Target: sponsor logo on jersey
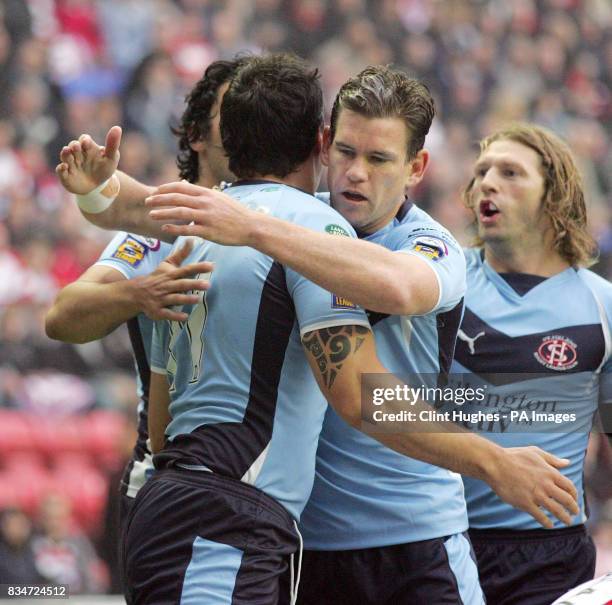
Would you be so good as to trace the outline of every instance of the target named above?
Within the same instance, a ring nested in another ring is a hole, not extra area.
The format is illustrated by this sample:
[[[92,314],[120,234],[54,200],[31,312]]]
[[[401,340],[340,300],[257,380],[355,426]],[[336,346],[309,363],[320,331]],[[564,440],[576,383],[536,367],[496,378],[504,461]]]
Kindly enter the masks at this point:
[[[332,308],[337,309],[356,309],[357,307],[356,305],[346,298],[342,297],[332,294]]]
[[[462,329],[459,329],[457,335],[459,339],[467,343],[469,351],[471,355],[475,355],[475,342],[480,338],[485,335],[485,331],[481,331],[475,335],[476,336],[471,337],[465,333]]]
[[[548,369],[558,371],[566,371],[572,369],[578,364],[577,345],[570,339],[562,335],[551,335],[543,338],[541,343],[534,355],[537,361],[543,365]]]
[[[448,255],[448,249],[444,241],[435,237],[425,236],[417,237],[413,245],[413,250],[426,257],[436,262]]]
[[[134,234],[130,234],[129,238],[130,237],[135,240],[144,245],[148,248],[154,251],[158,250],[160,246],[160,240],[154,238],[146,237]]]
[[[112,257],[123,261],[134,267],[138,266],[142,261],[147,253],[149,248],[135,238],[130,236],[126,236],[122,243],[119,245],[113,254]]]
[[[325,231],[330,234],[333,235],[339,235],[343,236],[350,237],[350,235],[342,226],[335,224],[330,224],[325,227]]]

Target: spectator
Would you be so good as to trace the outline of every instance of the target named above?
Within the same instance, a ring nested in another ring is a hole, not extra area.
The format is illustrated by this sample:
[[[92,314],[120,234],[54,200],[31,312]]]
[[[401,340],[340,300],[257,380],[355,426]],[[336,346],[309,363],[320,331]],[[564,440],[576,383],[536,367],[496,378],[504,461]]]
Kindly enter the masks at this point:
[[[32,526],[30,520],[20,508],[8,508],[0,512],[0,583],[7,584],[41,584],[43,580],[36,567],[32,547]]]
[[[69,584],[69,594],[97,593],[103,592],[105,579],[100,562],[89,539],[72,524],[70,500],[59,494],[50,494],[44,498],[40,505],[39,516],[40,533],[33,538],[33,549],[37,571],[49,582],[55,584]]]

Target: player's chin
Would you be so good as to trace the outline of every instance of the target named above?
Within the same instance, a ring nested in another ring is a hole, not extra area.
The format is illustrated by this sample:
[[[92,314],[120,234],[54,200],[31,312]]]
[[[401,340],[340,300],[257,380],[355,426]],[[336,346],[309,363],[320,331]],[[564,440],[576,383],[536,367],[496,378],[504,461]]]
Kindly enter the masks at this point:
[[[479,223],[477,231],[481,239],[485,240],[491,238],[498,239],[500,232],[496,225]]]
[[[478,234],[481,241],[485,244],[492,244],[490,245],[500,244],[507,241],[508,238],[503,236],[504,235],[492,229],[486,230],[479,230]]]
[[[341,203],[343,202],[334,205],[334,209],[338,211],[354,228],[358,229],[367,222],[368,213],[366,205],[360,205],[349,203]]]

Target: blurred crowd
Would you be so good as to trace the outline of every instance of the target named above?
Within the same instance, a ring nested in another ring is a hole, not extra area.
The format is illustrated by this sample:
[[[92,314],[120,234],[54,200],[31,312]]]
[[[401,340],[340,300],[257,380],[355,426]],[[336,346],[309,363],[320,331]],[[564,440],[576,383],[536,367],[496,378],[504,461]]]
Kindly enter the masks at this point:
[[[86,131],[101,143],[108,128],[117,123],[124,127],[120,167],[136,178],[152,184],[176,179],[175,140],[169,128],[181,114],[184,96],[212,60],[231,57],[239,51],[294,50],[320,67],[328,112],[340,84],[368,64],[392,63],[426,82],[435,96],[438,114],[426,143],[433,157],[426,179],[414,193],[415,200],[468,244],[470,216],[461,205],[460,192],[468,181],[478,138],[511,120],[530,120],[553,129],[570,143],[586,183],[591,228],[600,245],[600,261],[594,269],[610,279],[612,272],[612,4],[607,0],[375,0],[4,0],[0,5],[0,219],[0,407],[65,417],[98,408],[132,411],[135,401],[128,341],[121,330],[99,343],[76,347],[51,341],[44,336],[43,315],[58,289],[78,277],[96,258],[111,235],[87,225],[53,174],[61,146]],[[596,482],[591,490],[602,543],[612,559],[612,508],[609,490]],[[601,467],[610,464],[609,456],[596,438],[588,475],[601,478]],[[2,519],[2,529],[24,534],[23,521],[10,511]],[[97,577],[84,590],[103,587]]]

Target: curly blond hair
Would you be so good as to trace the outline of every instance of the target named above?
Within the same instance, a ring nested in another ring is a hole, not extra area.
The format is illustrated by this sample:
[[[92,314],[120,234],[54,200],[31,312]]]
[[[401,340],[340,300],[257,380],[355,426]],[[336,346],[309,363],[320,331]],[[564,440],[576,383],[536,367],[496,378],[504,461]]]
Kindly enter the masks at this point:
[[[540,156],[544,181],[544,191],[542,201],[542,209],[550,218],[554,234],[554,249],[572,266],[589,266],[596,261],[597,244],[587,229],[587,218],[583,182],[567,144],[549,130],[532,124],[518,123],[499,130],[480,141],[480,155],[494,142],[500,140],[510,140],[521,144],[534,150]],[[461,194],[464,204],[475,213],[473,205],[472,194],[474,180],[473,178]],[[483,242],[478,236],[473,244],[482,246]]]

